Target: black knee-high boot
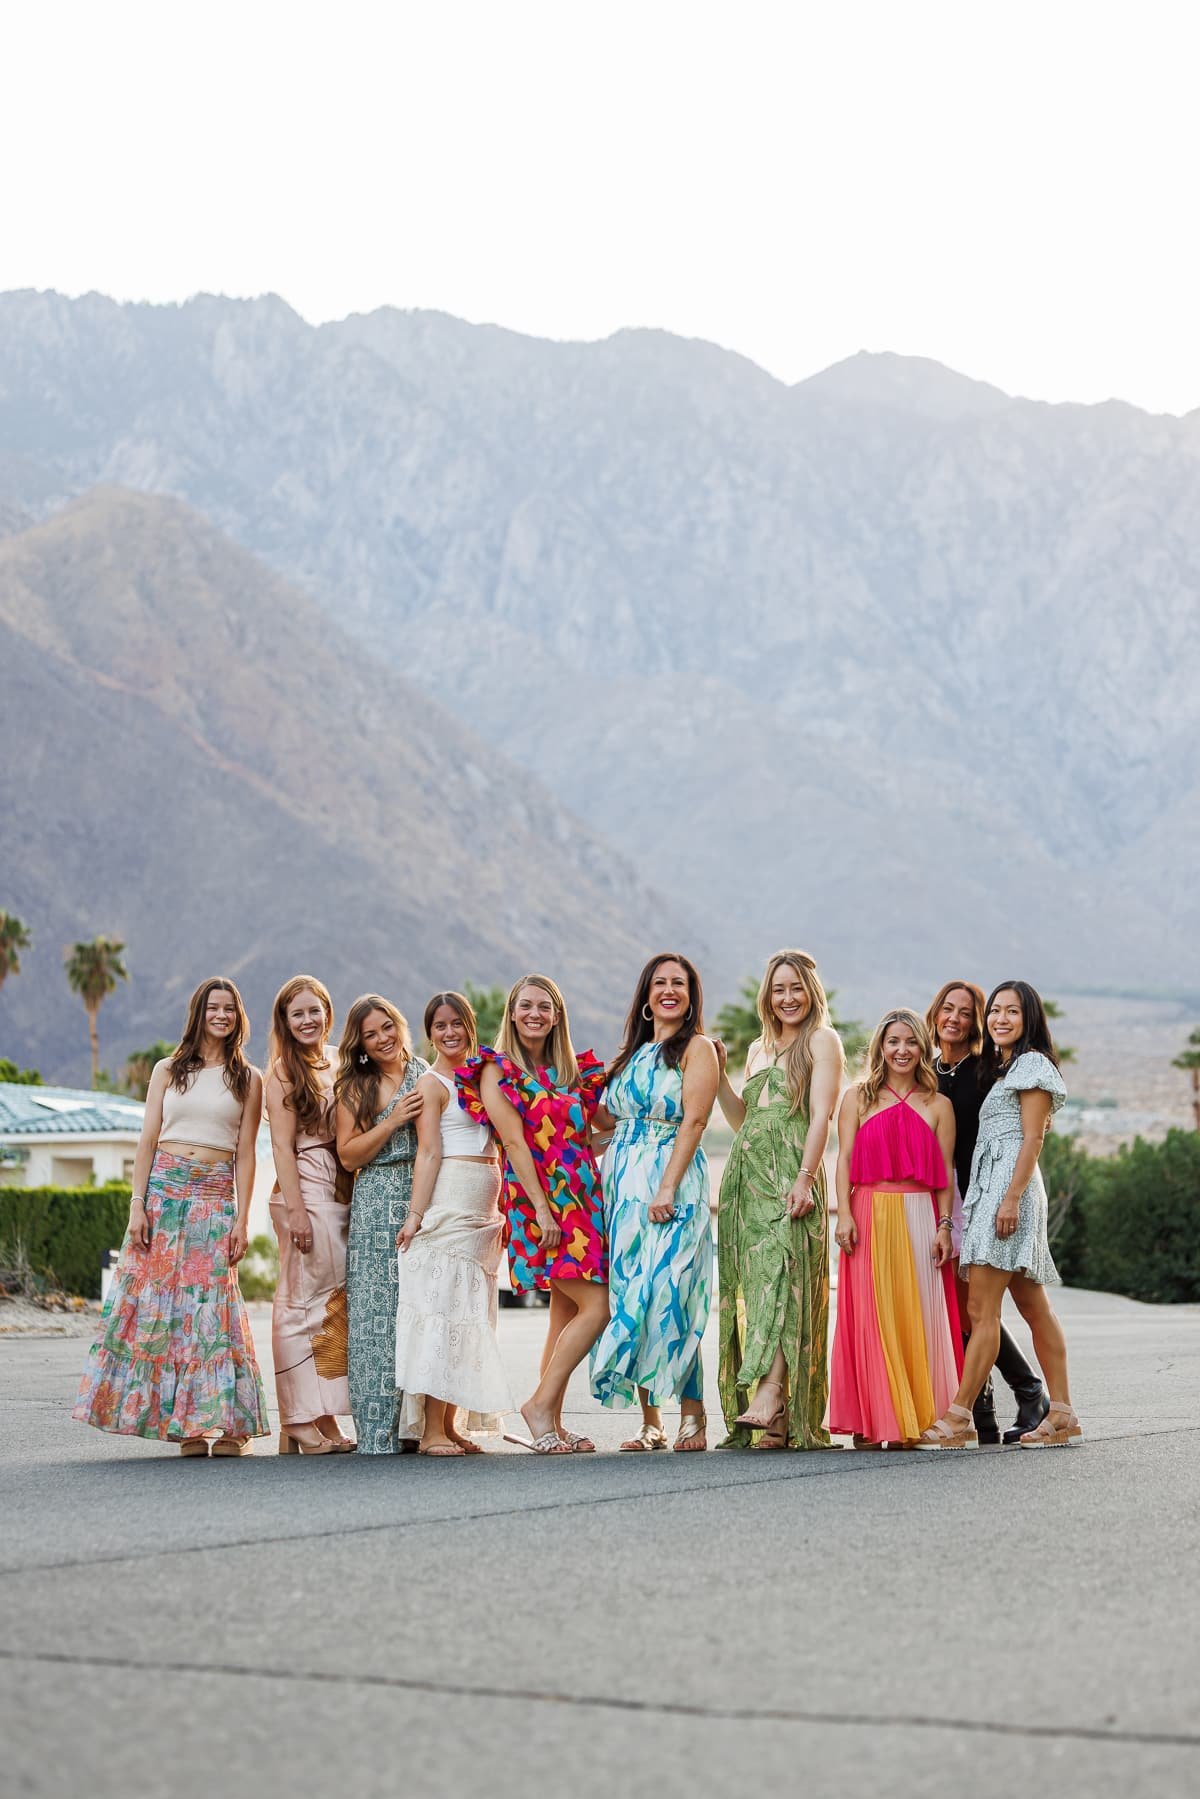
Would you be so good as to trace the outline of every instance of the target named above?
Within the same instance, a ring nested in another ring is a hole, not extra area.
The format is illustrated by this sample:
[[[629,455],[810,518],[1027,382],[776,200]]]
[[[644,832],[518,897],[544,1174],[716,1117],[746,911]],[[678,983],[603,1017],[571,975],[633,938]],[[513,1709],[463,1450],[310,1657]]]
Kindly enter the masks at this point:
[[[1036,1428],[1048,1411],[1048,1401],[1040,1375],[1032,1368],[1005,1327],[1001,1324],[999,1349],[994,1367],[1012,1390],[1018,1402],[1017,1416],[1013,1427],[1004,1432],[1004,1443],[1015,1442],[1022,1433]]]

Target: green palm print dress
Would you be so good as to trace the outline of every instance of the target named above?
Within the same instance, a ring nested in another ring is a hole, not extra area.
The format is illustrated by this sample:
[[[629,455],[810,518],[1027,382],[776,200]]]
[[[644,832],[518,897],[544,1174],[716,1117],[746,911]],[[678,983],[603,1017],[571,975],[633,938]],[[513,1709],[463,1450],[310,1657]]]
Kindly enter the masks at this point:
[[[823,1169],[813,1186],[814,1210],[801,1220],[790,1220],[785,1198],[800,1169],[808,1128],[807,1115],[790,1111],[791,1100],[783,1070],[772,1064],[756,1072],[744,1085],[745,1120],[734,1141],[721,1184],[718,1212],[719,1328],[719,1392],[727,1429],[726,1446],[748,1446],[753,1432],[733,1422],[750,1401],[756,1383],[768,1373],[778,1347],[784,1348],[788,1383],[787,1443],[797,1449],[828,1448],[831,1440],[824,1426],[828,1397],[829,1244],[827,1196]]]

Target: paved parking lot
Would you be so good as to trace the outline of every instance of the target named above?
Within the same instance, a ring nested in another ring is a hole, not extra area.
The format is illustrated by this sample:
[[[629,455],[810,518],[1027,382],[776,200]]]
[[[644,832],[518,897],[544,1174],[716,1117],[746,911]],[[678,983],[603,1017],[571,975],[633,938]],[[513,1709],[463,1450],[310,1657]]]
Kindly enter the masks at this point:
[[[99,1436],[67,1417],[83,1346],[69,1339],[0,1339],[0,1592],[0,1735],[5,1793],[48,1795],[271,1793],[397,1794],[947,1794],[1185,1795],[1200,1790],[1200,1640],[1196,1564],[1200,1502],[1200,1310],[1147,1308],[1100,1294],[1062,1295],[1086,1444],[1070,1451],[879,1456],[726,1454],[536,1458],[516,1450],[460,1461],[279,1458],[265,1442],[251,1460],[186,1462],[158,1446]],[[545,1314],[503,1313],[503,1348],[519,1392],[531,1385]],[[577,1379],[571,1422],[613,1448],[630,1420],[595,1408]],[[269,1363],[266,1310],[255,1308],[256,1342]]]

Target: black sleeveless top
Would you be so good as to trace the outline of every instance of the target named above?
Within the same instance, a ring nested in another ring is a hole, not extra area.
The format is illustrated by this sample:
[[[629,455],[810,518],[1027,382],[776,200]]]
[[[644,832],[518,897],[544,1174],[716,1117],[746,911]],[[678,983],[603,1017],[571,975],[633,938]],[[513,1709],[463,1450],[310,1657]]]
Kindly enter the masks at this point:
[[[978,1132],[978,1120],[983,1097],[980,1088],[980,1057],[970,1055],[947,1073],[937,1070],[938,1090],[950,1100],[955,1115],[956,1131],[954,1166],[960,1194],[966,1195]]]

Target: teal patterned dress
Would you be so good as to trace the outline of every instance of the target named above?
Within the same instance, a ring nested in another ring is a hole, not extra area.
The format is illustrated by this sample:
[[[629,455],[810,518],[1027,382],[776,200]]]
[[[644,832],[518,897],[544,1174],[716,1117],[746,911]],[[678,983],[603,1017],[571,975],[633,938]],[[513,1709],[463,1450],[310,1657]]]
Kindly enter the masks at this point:
[[[651,1223],[647,1214],[664,1176],[683,1117],[682,1073],[664,1066],[656,1044],[644,1044],[604,1092],[604,1102],[617,1124],[603,1160],[602,1178],[610,1254],[610,1321],[591,1355],[592,1393],[606,1405],[619,1407],[637,1402],[639,1387],[646,1390],[650,1404],[659,1406],[678,1399],[702,1400],[703,1386],[700,1349],[709,1315],[713,1268],[708,1169],[704,1151],[698,1148],[677,1189],[674,1216],[663,1224]]]
[[[346,1266],[349,1395],[360,1455],[395,1454],[400,1448],[397,1426],[400,1397],[394,1378],[398,1288],[397,1233],[408,1218],[416,1144],[415,1126],[406,1123],[393,1132],[374,1159],[356,1172],[351,1203]],[[412,1056],[398,1090],[374,1120],[378,1124],[388,1117],[402,1095],[410,1092],[429,1067],[421,1057]]]

